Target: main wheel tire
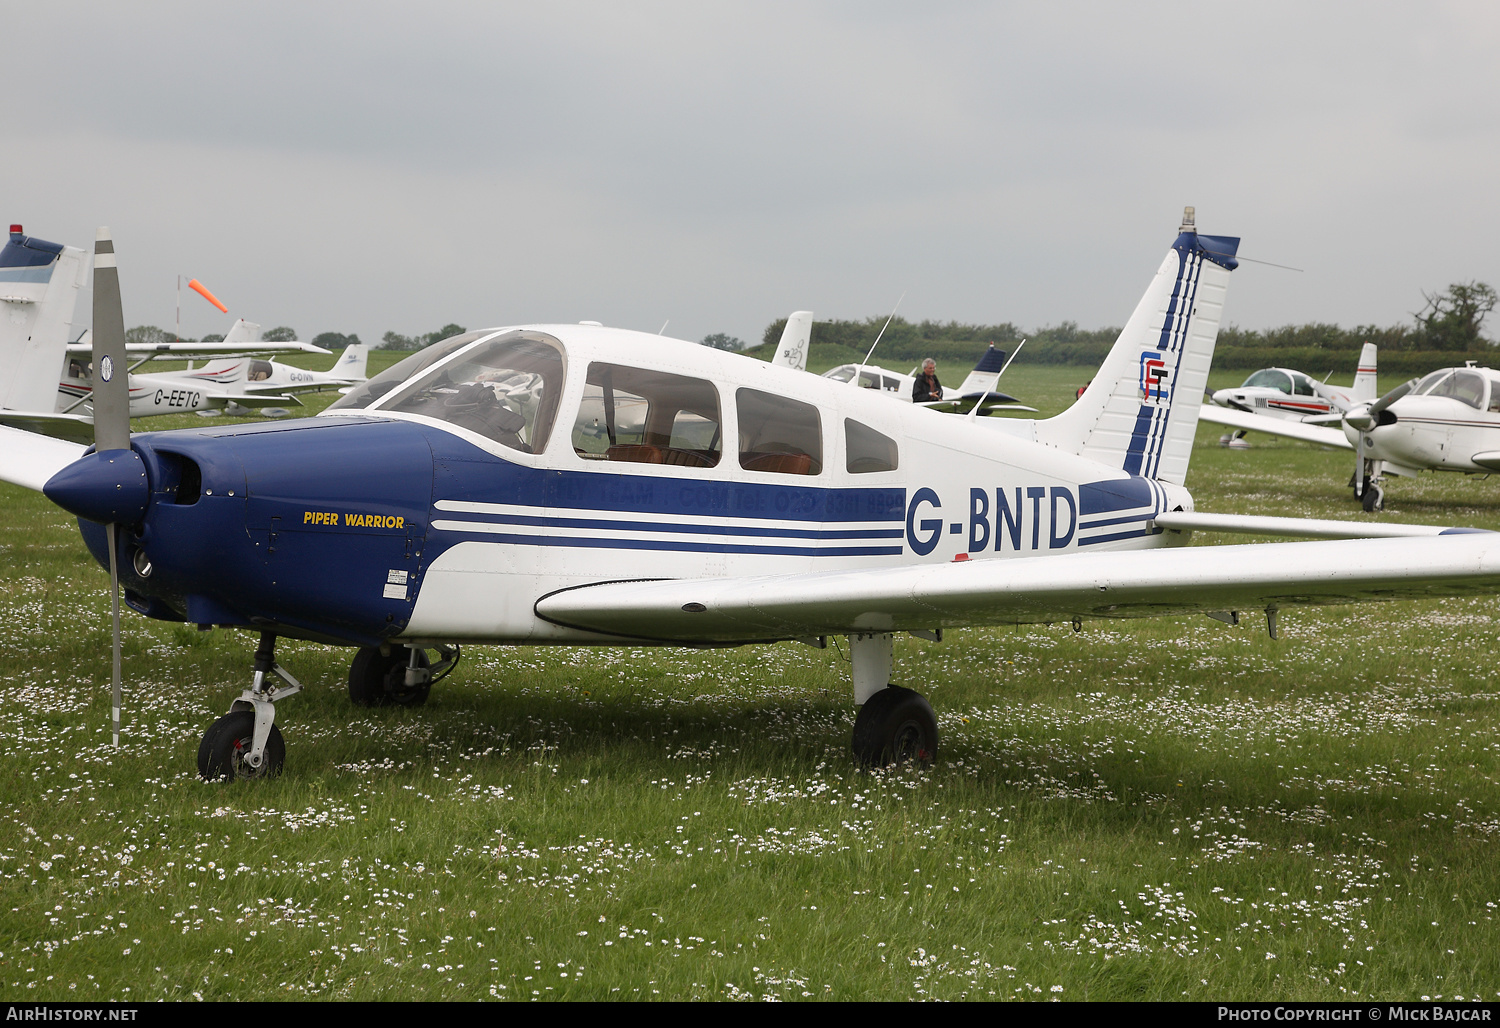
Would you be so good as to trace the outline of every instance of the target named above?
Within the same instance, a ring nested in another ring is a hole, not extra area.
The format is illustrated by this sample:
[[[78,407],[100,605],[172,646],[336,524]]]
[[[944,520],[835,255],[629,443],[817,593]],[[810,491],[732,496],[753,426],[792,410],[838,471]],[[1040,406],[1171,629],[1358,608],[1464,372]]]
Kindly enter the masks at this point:
[[[383,655],[377,647],[360,648],[351,664],[348,680],[349,695],[353,703],[360,706],[372,707],[392,705],[401,706],[416,706],[425,703],[431,690],[431,681],[412,686],[405,685],[405,672],[410,660],[411,650],[403,646],[392,646],[389,655]],[[418,666],[426,668],[430,663],[425,651],[417,650]]]
[[[862,764],[869,766],[882,766],[913,761],[929,766],[935,759],[938,743],[938,730],[934,712],[925,698],[915,691],[897,686],[889,686],[870,698],[859,711],[854,728],[852,745],[855,757]]]
[[[1362,502],[1363,510],[1368,513],[1383,511],[1383,487],[1374,483],[1370,483],[1366,487]]]
[[[204,781],[227,781],[274,778],[280,774],[285,761],[285,744],[278,727],[272,724],[259,767],[251,767],[245,760],[253,745],[255,716],[253,711],[233,711],[216,720],[205,734],[198,752],[198,774]]]

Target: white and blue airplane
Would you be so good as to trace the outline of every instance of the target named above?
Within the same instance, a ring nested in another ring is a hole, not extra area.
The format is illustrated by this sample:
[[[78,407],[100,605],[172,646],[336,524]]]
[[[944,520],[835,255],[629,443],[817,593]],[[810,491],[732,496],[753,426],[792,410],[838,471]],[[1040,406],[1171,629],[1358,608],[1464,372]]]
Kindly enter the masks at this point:
[[[1264,610],[1274,636],[1278,610],[1295,605],[1494,591],[1500,584],[1500,533],[1197,513],[1184,482],[1238,239],[1202,236],[1185,223],[1090,387],[1068,411],[1047,420],[958,419],[819,377],[679,340],[589,325],[525,325],[465,333],[422,350],[356,388],[314,419],[130,435],[120,353],[123,336],[113,242],[100,230],[95,287],[96,448],[0,428],[0,477],[38,489],[77,518],[87,547],[121,585],[130,608],[147,617],[260,633],[251,684],[202,738],[197,769],[208,780],[276,775],[286,756],[275,707],[301,687],[274,659],[278,636],[356,647],[347,682],[355,704],[420,704],[465,644],[725,646],[850,638],[857,758],[868,763],[935,759],[937,719],[923,696],[891,682],[894,633],[937,638],[948,627],[1206,613],[1237,622],[1237,611]],[[1195,528],[1322,537],[1310,543],[1185,548]]]

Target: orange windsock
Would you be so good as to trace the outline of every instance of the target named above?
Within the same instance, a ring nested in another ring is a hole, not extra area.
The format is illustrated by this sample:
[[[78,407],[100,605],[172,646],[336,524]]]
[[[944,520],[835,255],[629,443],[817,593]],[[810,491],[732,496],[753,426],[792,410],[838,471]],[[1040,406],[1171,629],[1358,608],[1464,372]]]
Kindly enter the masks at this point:
[[[189,288],[197,292],[222,312],[227,313],[229,309],[224,304],[196,279],[192,279],[188,284]]]

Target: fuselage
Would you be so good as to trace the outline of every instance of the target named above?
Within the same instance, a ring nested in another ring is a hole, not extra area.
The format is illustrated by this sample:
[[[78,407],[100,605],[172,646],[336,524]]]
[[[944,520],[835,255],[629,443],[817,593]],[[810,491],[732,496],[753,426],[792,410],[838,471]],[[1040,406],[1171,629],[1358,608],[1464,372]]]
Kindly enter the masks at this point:
[[[545,622],[533,611],[538,598],[572,586],[615,580],[765,575],[1165,545],[1183,538],[1156,530],[1151,518],[1165,510],[1193,508],[1187,491],[1064,451],[805,373],[657,336],[589,326],[539,326],[471,334],[419,353],[360,387],[315,419],[137,435],[132,441],[151,487],[145,515],[122,542],[123,581],[132,606],[153,616],[211,624],[258,626],[290,635],[366,645],[387,641],[588,642],[611,639]],[[106,557],[103,528],[80,522],[96,557]]]

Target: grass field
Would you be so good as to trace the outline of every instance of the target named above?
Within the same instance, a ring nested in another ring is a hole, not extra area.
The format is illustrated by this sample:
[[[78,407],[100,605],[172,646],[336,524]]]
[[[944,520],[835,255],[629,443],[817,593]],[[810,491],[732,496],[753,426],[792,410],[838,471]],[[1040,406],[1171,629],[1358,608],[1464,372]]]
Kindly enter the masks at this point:
[[[254,638],[126,617],[126,728],[121,750],[108,746],[108,578],[87,559],[73,523],[36,496],[4,486],[0,598],[8,628],[0,703],[0,989],[8,999],[304,998],[1283,999],[1500,997],[1500,699],[1494,601],[1458,600],[1282,612],[1279,643],[1256,616],[1234,629],[1205,618],[951,632],[942,644],[900,638],[894,679],[929,694],[945,734],[934,768],[860,774],[847,757],[853,713],[844,654],[789,644],[740,650],[475,648],[420,710],[354,710],[344,692],[349,651],[288,641],[278,656],[309,688],[280,711],[289,757],[280,780],[229,786],[199,783],[194,760],[201,733],[248,681]],[[1203,510],[1362,519],[1345,486],[1352,458],[1289,442],[1223,451],[1203,426],[1188,483]],[[1500,484],[1453,476],[1394,481],[1383,518],[1500,528]],[[1005,388],[1050,413],[1064,407],[1089,371],[1015,366]]]

